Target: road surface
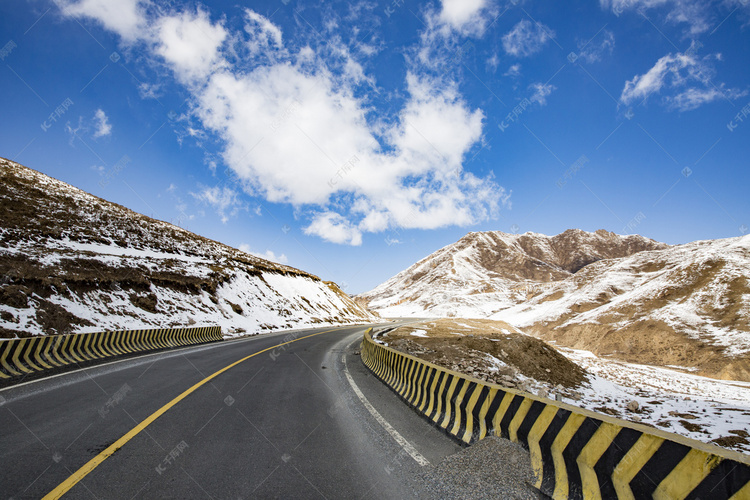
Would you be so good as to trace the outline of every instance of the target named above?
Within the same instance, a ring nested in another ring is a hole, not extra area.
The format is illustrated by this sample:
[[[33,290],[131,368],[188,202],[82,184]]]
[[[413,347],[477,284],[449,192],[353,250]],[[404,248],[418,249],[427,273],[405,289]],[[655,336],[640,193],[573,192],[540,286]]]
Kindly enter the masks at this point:
[[[0,391],[0,453],[2,460],[0,491],[5,498],[40,498],[54,491],[70,498],[406,498],[415,496],[415,476],[426,462],[433,464],[461,449],[458,444],[417,415],[391,391],[369,373],[355,353],[366,327],[339,327],[276,333],[143,356],[45,379]],[[205,379],[228,366],[211,380]]]

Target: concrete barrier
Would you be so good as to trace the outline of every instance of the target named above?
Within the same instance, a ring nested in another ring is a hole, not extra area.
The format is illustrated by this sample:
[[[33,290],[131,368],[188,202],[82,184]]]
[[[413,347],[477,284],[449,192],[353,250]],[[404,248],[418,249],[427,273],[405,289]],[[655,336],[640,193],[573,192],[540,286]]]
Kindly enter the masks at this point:
[[[71,366],[89,365],[103,358],[129,355],[139,352],[184,346],[222,340],[221,328],[217,326],[209,327],[133,330],[33,337],[0,341],[0,381],[6,385],[15,383],[26,378],[55,370],[60,371]]]
[[[369,330],[364,336],[361,354],[364,364],[418,412],[461,442],[469,444],[490,435],[497,435],[519,443],[529,450],[537,488],[554,499],[643,499],[750,499],[750,456],[642,425],[599,414],[570,405],[481,381],[375,343]]]

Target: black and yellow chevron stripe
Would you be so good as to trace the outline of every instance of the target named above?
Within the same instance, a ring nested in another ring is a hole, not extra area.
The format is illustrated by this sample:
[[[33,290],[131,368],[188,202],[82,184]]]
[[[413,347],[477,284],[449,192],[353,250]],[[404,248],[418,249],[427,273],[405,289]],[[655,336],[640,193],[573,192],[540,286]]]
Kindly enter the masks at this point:
[[[129,354],[137,352],[203,343],[222,339],[221,328],[217,326],[208,327],[134,330],[34,337],[0,341],[0,380],[7,380],[40,372],[93,361],[98,359]]]
[[[361,355],[365,365],[415,409],[447,432],[465,443],[471,443],[490,435],[501,436],[521,444],[529,450],[538,489],[556,499],[609,499],[750,499],[750,459],[745,455],[644,426],[628,422],[529,394],[480,381],[375,343],[368,332],[364,337]]]

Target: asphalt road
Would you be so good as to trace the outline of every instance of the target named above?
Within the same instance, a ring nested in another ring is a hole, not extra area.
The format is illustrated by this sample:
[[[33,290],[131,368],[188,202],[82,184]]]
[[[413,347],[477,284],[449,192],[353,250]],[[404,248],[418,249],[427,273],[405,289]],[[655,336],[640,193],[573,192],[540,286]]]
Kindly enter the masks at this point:
[[[461,449],[458,444],[417,415],[364,367],[356,353],[365,327],[342,327],[271,334],[144,356],[63,375],[0,391],[0,498],[42,498],[138,425],[143,428],[66,492],[66,498],[413,498],[419,487],[414,478],[423,467],[403,447],[404,440],[431,465]],[[141,423],[188,389],[218,371],[255,353],[185,396],[146,426]],[[363,397],[402,438],[401,443],[373,416],[351,385],[347,372]]]

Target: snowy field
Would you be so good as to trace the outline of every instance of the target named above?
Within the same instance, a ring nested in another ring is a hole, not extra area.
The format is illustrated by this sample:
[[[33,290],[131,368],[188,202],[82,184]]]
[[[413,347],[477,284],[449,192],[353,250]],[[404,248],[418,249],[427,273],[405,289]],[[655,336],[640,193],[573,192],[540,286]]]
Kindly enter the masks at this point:
[[[562,401],[590,410],[649,425],[690,438],[709,443],[716,439],[729,440],[725,447],[746,453],[750,453],[750,382],[728,381],[717,380],[671,369],[624,362],[598,357],[587,351],[556,347],[561,353],[590,373],[590,381],[577,391],[577,395],[562,391]],[[527,379],[533,393],[543,391],[542,385],[532,379]],[[633,401],[638,401],[639,411],[632,411],[626,407]]]

